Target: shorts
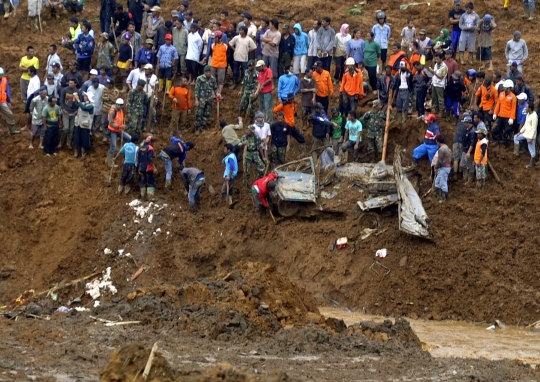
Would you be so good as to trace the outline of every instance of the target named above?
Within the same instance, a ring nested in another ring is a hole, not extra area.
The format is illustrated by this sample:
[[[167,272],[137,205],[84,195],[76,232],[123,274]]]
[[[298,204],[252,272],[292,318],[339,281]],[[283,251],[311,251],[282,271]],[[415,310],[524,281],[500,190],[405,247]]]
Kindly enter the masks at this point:
[[[453,143],[452,151],[453,155],[453,160],[458,160],[458,162],[461,158],[462,150],[463,147],[462,143]]]
[[[172,67],[168,67],[162,68],[160,66],[158,73],[158,78],[162,79],[166,79],[171,80],[173,72]]]
[[[31,135],[32,137],[36,137],[38,134],[39,132],[40,137],[44,137],[45,135],[45,130],[43,125],[36,125],[32,124],[32,130]]]
[[[468,52],[475,52],[475,47],[476,37],[475,32],[464,32],[462,31],[460,36],[459,43],[459,52],[463,52],[467,49]]]
[[[216,68],[212,67],[211,69],[211,73],[213,77],[218,81],[216,82],[220,85],[223,85],[225,81],[226,68]],[[217,71],[217,75],[216,77],[216,73]]]
[[[129,69],[130,61],[126,61],[124,62],[118,61],[117,66],[120,69]]]
[[[488,61],[492,60],[492,48],[490,47],[479,47],[477,50],[476,59],[482,61]]]
[[[487,179],[486,178],[486,165],[481,165],[475,164],[476,179],[479,180]]]
[[[78,58],[77,61],[77,70],[89,72],[90,71],[91,61],[91,57],[88,57],[84,58]]]
[[[474,168],[473,155],[471,155],[470,159],[467,159],[466,154],[467,153],[463,152],[462,153],[460,164],[460,168],[461,167],[464,169],[468,170],[468,172],[472,173],[474,172]]]

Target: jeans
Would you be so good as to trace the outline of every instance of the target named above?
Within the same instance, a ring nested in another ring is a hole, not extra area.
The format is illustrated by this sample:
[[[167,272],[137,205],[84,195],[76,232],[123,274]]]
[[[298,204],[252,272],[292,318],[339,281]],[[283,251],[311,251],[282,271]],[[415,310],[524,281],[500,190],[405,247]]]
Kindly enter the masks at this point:
[[[123,139],[125,143],[131,141],[131,136],[125,132],[115,132],[109,129],[110,133],[110,144],[109,155],[113,156],[116,150],[117,142],[117,137],[121,134],[123,135]]]
[[[312,69],[315,62],[318,61],[318,57],[316,56],[307,56],[307,67],[308,69]]]
[[[439,188],[440,189],[447,194],[448,190],[448,178],[451,168],[450,166],[446,167],[440,167],[437,172],[437,174],[435,180],[435,188]]]
[[[234,61],[233,64],[233,83],[236,84],[238,83],[238,79],[244,74],[247,69],[247,62],[242,62]]]
[[[166,181],[170,181],[172,178],[172,170],[173,172],[172,165],[172,161],[169,157],[165,152],[161,151],[159,155],[159,156],[162,160],[164,164],[166,173]]]
[[[318,102],[322,104],[324,110],[326,115],[328,115],[329,99],[329,97],[321,97],[316,95],[316,102]]]
[[[456,53],[461,33],[461,30],[457,31],[452,30],[451,37],[453,53],[454,58]]]
[[[425,101],[427,93],[427,88],[423,87],[422,89],[417,89],[416,94],[416,107],[418,114],[419,117],[424,116],[425,112]]]
[[[324,57],[319,60],[322,62],[322,66],[324,70],[330,71],[330,68],[332,60],[332,56],[330,54],[328,57]]]
[[[429,162],[432,163],[434,157],[436,152],[437,152],[438,148],[437,144],[428,144],[422,143],[422,144],[418,146],[413,150],[413,154],[412,155],[413,159],[417,161],[421,159],[426,155],[428,155]]]
[[[459,117],[460,113],[460,102],[458,101],[453,101],[451,98],[447,97],[446,96],[445,104],[445,108],[447,112],[448,112],[452,111],[454,116],[457,117]]]
[[[272,124],[271,123],[273,118],[272,97],[272,92],[267,92],[269,93],[261,93],[260,96],[260,109],[264,114],[265,122]]]
[[[531,143],[527,142],[528,149],[530,154],[532,158],[536,157],[536,153],[535,140],[531,140]],[[524,137],[523,134],[519,134],[514,136],[514,144],[519,145],[519,142],[522,141],[527,141],[527,138]]]
[[[100,24],[102,34],[103,32],[110,33],[111,18],[109,17],[100,17]]]
[[[350,148],[354,148],[355,149],[353,151],[353,160],[356,161],[358,160],[358,156],[360,151],[361,151],[361,146],[359,142],[358,147],[358,149],[355,148],[353,147],[358,143],[350,140],[348,140],[342,144],[341,149],[342,153],[347,153],[347,152]]]
[[[263,60],[265,63],[265,65],[271,69],[273,74],[273,78],[277,79],[278,77],[278,57],[274,57],[268,56],[263,55]]]
[[[204,174],[198,174],[193,183],[189,186],[188,198],[190,206],[195,206],[195,202],[200,202],[200,187],[205,184],[205,181]]]
[[[345,57],[343,56],[339,56],[341,57],[335,57],[334,61],[335,63],[335,68],[334,79],[338,81],[341,81],[345,71],[344,70]]]
[[[409,105],[409,99],[410,95],[408,89],[399,89],[397,96],[396,101],[397,112],[408,111]]]

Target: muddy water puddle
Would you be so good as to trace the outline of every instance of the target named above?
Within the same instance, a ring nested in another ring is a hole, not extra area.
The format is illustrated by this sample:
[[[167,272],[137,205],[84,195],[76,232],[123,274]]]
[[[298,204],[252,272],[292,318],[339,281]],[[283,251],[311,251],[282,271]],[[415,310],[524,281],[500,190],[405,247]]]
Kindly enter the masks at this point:
[[[408,319],[414,331],[421,341],[424,349],[434,357],[484,358],[492,360],[515,359],[534,365],[540,364],[540,333],[535,333],[522,327],[508,326],[504,329],[486,330],[490,324],[477,324],[455,321],[428,321]],[[367,315],[358,312],[344,311],[342,308],[319,308],[322,315],[342,319],[348,325],[364,321],[383,322],[386,318],[381,316]]]

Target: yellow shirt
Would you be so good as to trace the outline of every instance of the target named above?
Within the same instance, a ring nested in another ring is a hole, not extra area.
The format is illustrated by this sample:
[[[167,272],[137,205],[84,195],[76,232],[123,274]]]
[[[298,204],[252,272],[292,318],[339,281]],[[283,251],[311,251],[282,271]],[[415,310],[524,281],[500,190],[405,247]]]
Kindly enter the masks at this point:
[[[24,68],[28,68],[33,65],[36,70],[39,69],[39,59],[35,56],[31,59],[30,59],[26,56],[25,56],[21,59],[19,66],[26,67]],[[21,79],[29,81],[30,79],[29,73],[25,71],[21,76]]]

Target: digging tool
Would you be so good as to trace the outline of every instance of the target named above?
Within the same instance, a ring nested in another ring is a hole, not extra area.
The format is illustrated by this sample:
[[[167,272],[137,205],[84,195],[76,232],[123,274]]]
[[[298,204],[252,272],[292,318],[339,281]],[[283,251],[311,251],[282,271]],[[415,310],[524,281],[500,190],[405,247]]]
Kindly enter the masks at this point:
[[[246,178],[247,174],[245,173],[246,171],[246,163],[247,149],[247,145],[244,146],[243,155],[243,166],[244,172],[243,181],[245,185],[246,183]]]
[[[144,371],[142,376],[144,381],[146,381],[149,375],[155,355],[158,349],[158,342],[155,342],[152,348],[147,362],[145,366]]]
[[[502,183],[496,171],[489,160],[488,161],[488,166],[490,170],[493,174],[497,182],[501,184]]]
[[[162,120],[164,113],[165,100],[167,92],[166,91],[166,87],[164,90],[162,105],[162,112],[160,118],[160,127],[161,129],[162,121]]]
[[[268,210],[271,217],[274,223],[277,224],[277,222],[275,218],[271,209],[271,207],[269,207]]]
[[[226,185],[226,198],[229,208],[233,205],[232,196],[230,194],[230,189],[229,180],[227,180]]]
[[[220,126],[220,97],[216,97],[217,107],[217,127],[219,130]]]
[[[429,2],[414,2],[412,3],[411,3],[400,5],[400,10],[403,11],[407,9],[409,7],[415,6],[422,5],[426,4],[429,8],[430,4]]]
[[[387,149],[388,133],[389,129],[390,119],[391,103],[393,99],[393,90],[391,90],[389,94],[386,117],[385,128],[383,143],[382,155],[381,162],[385,162]]]
[[[118,43],[117,38],[114,32],[114,20],[112,16],[111,18],[111,33],[113,34],[116,47],[117,51],[119,51],[119,47]]]
[[[117,153],[117,154],[113,159],[113,161],[109,178],[108,183],[109,187],[111,185],[112,181],[112,177],[115,166],[115,162],[117,157],[118,157],[119,153]],[[123,145],[123,138],[124,132],[122,129],[121,134],[121,138],[120,149]],[[125,125],[125,119],[123,119],[122,124],[124,127]]]
[[[40,13],[41,15],[41,10],[38,4],[39,4],[39,0],[36,4],[37,8],[38,19],[39,23],[40,32],[42,35],[42,27],[41,18]]]

